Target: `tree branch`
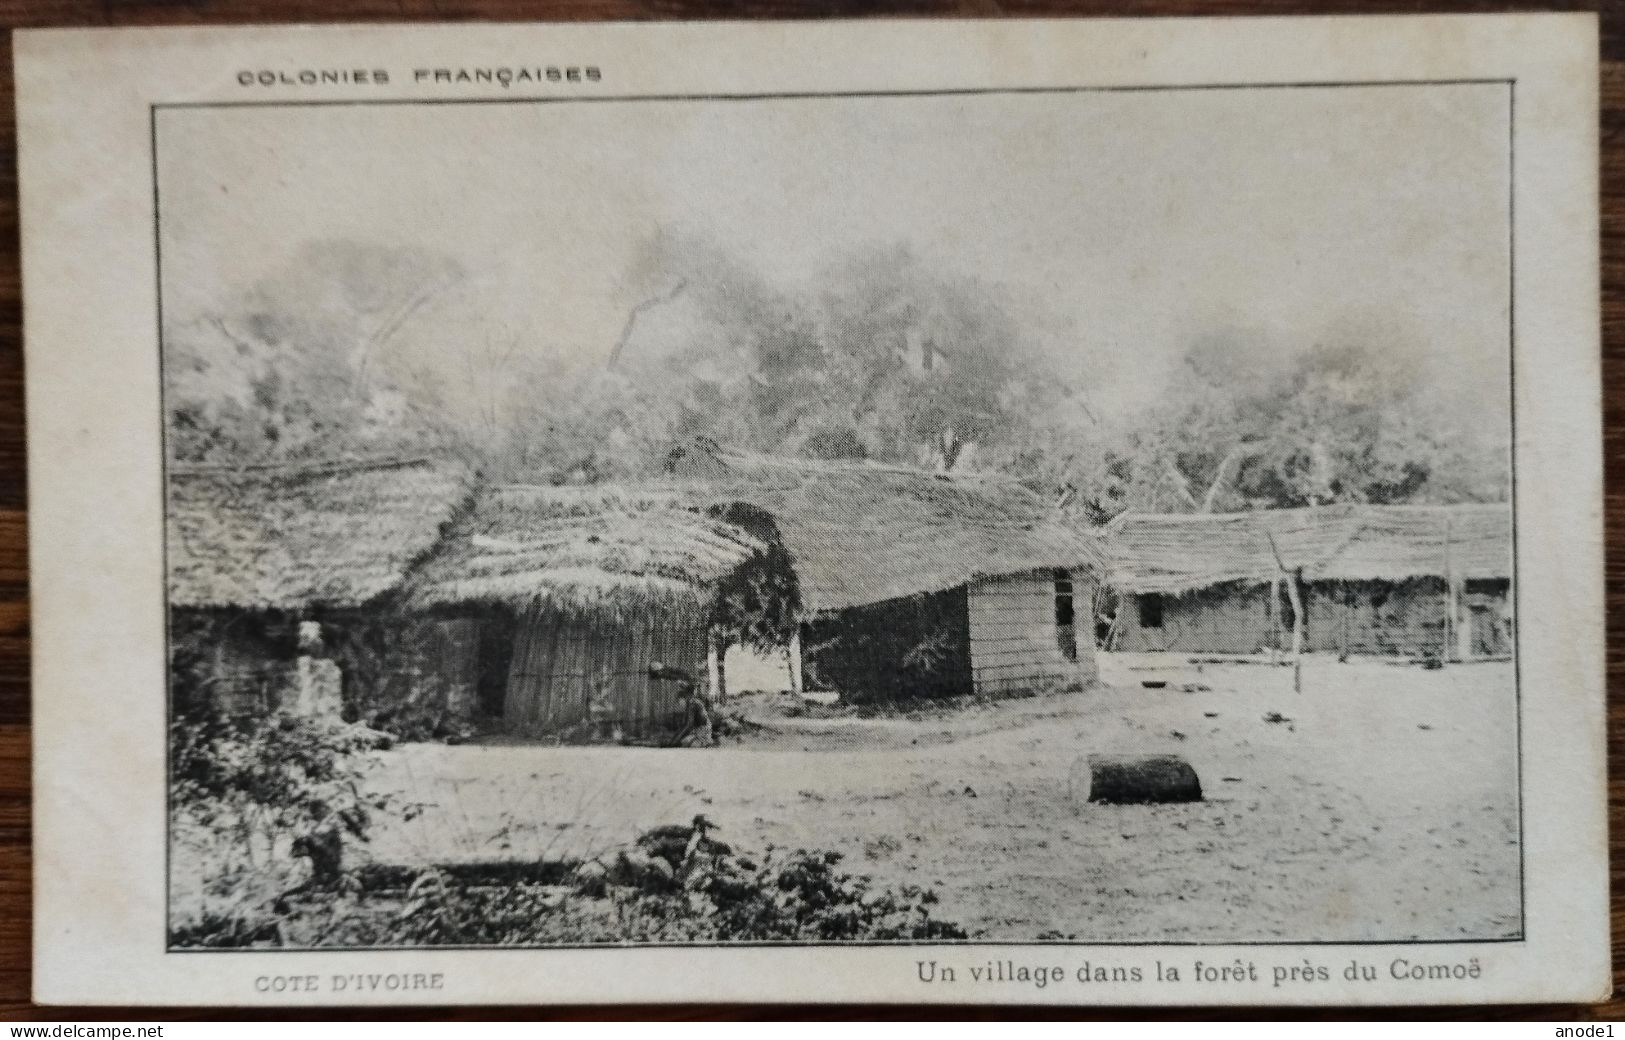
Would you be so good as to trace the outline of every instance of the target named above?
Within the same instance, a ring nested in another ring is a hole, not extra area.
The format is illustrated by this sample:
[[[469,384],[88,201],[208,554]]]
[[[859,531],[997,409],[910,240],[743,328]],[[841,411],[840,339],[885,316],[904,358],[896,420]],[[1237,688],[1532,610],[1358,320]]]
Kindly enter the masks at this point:
[[[644,312],[654,307],[674,300],[686,289],[686,279],[679,279],[675,286],[667,292],[647,299],[631,308],[624,323],[620,334],[609,356],[607,367],[612,369],[616,367],[630,339],[639,316]]]
[[[1254,441],[1245,441],[1232,448],[1220,462],[1215,471],[1214,477],[1198,507],[1198,512],[1205,513],[1211,512],[1220,491],[1228,485],[1230,468],[1237,465],[1244,459],[1256,454],[1263,448],[1262,442]]]

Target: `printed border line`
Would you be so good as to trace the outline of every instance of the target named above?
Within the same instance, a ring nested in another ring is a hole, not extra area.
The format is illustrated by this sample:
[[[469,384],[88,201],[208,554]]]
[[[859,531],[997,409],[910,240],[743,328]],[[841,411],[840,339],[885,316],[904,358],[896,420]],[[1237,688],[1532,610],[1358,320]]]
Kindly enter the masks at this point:
[[[1512,555],[1513,652],[1516,746],[1515,759],[1518,838],[1519,936],[1527,936],[1526,850],[1524,809],[1523,756],[1524,727],[1523,719],[1520,622],[1521,618],[1517,512],[1517,456],[1518,452],[1516,376],[1516,79],[1508,82],[1508,298],[1509,456],[1510,493],[1512,512],[1510,531]]]
[[[168,951],[172,912],[173,862],[173,742],[170,729],[174,719],[171,587],[169,556],[169,517],[170,495],[168,440],[169,415],[166,397],[167,380],[165,362],[162,243],[158,153],[157,106],[149,106],[149,136],[152,188],[155,268],[154,274],[158,352],[160,468],[161,481],[160,498],[162,525],[160,553],[164,576],[160,592],[164,637],[164,696],[165,714],[162,731],[164,767],[164,947]]]
[[[945,88],[924,90],[463,98],[393,98],[158,102],[149,104],[160,411],[161,512],[164,520],[163,569],[165,704],[163,735],[165,754],[165,891],[163,954],[228,953],[368,953],[518,950],[632,950],[643,949],[1013,947],[1117,948],[1394,947],[1521,944],[1528,939],[1524,815],[1522,680],[1517,525],[1516,314],[1516,77],[1476,78],[983,88]],[[1516,935],[1491,938],[1370,940],[1125,941],[1031,940],[864,940],[829,942],[772,941],[490,945],[426,945],[252,948],[179,948],[169,945],[172,878],[171,752],[168,729],[173,714],[168,549],[169,490],[167,404],[165,400],[161,210],[159,180],[157,113],[162,110],[268,108],[680,102],[755,102],[857,99],[899,99],[1006,95],[1419,87],[1499,84],[1508,87],[1508,348],[1513,631],[1516,802],[1518,823],[1518,927]]]
[[[1513,77],[1476,78],[1262,82],[976,88],[930,88],[906,90],[856,90],[852,91],[593,95],[542,95],[454,98],[291,99],[171,102],[153,103],[152,108],[170,109],[401,106],[420,105],[547,104],[730,101],[758,102],[833,99],[901,99],[992,95],[1033,95],[1079,93],[1154,93],[1165,92],[1404,87],[1514,84]]]

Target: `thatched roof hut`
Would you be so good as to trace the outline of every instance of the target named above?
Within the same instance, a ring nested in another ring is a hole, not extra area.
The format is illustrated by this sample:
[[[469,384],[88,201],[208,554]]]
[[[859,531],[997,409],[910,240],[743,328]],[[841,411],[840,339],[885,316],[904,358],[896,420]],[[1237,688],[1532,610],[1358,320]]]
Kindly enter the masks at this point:
[[[782,575],[782,557],[766,539],[704,509],[673,489],[613,486],[543,486],[510,484],[486,488],[452,527],[436,552],[411,575],[402,601],[407,607],[466,618],[481,628],[482,672],[500,671],[489,701],[509,732],[576,740],[668,740],[683,721],[681,687],[649,674],[656,663],[698,675],[706,669],[712,631],[726,615],[726,606],[745,589],[769,586],[783,591],[786,601],[766,605],[782,615],[793,609],[793,576]]]
[[[1425,506],[1341,504],[1327,506],[1224,514],[1122,514],[1105,528],[1104,543],[1109,558],[1108,583],[1123,591],[1177,593],[1228,583],[1266,583],[1276,580],[1283,569],[1301,572],[1305,581],[1397,581],[1412,578],[1493,579],[1511,576],[1511,510],[1504,504]]]
[[[769,519],[799,582],[804,648],[800,656],[809,680],[854,702],[1083,688],[1095,677],[1090,606],[1103,557],[1091,536],[1058,522],[1051,505],[1015,481],[978,473],[942,473],[864,462],[806,460],[728,451],[703,442],[673,454],[668,468],[682,492],[715,508],[736,510],[745,505]]]
[[[361,606],[399,587],[408,569],[431,550],[470,492],[463,470],[450,464],[423,459],[391,459],[309,465],[226,467],[172,467],[169,473],[167,549],[170,605],[174,607],[294,611]]]
[[[762,541],[744,530],[690,506],[684,497],[668,489],[635,489],[612,485],[576,486],[503,485],[484,490],[473,507],[453,526],[440,550],[414,574],[407,597],[408,605],[427,609],[460,603],[500,604],[518,608],[541,601],[563,608],[620,611],[676,605],[690,606],[707,597],[720,581],[767,548]]]
[[[964,586],[979,579],[1057,568],[1100,568],[1105,560],[1094,539],[1057,521],[1049,504],[1014,480],[975,473],[938,473],[866,462],[816,461],[720,450],[706,445],[673,454],[671,474],[691,480],[684,492],[708,503],[746,503],[770,514],[797,573],[804,610],[820,614]]]
[[[1502,656],[1510,652],[1512,547],[1510,510],[1506,505],[1400,506],[1344,505],[1217,515],[1122,515],[1107,526],[1108,581],[1120,595],[1111,644],[1120,649],[1251,653],[1295,644],[1309,650],[1464,658]]]

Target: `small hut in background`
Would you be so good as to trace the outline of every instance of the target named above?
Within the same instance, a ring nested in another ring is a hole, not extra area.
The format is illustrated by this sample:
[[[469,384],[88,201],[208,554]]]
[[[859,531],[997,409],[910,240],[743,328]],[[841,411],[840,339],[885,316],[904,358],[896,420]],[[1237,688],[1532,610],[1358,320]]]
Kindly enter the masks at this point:
[[[420,458],[241,467],[173,466],[169,472],[166,547],[172,689],[178,710],[215,710],[231,716],[302,708],[324,712],[341,710],[334,694],[349,702],[348,711],[391,671],[398,686],[421,691],[418,675],[447,673],[437,662],[457,652],[442,644],[450,634],[431,626],[405,631],[395,625],[386,638],[412,649],[411,659],[367,649],[386,637],[372,625],[379,608],[400,585],[408,569],[436,545],[445,526],[466,503],[469,488],[460,468]],[[436,690],[445,711],[462,712],[468,689]]]
[[[1094,594],[1103,559],[1092,538],[1056,522],[1051,506],[1013,480],[971,473],[943,473],[860,462],[817,461],[726,451],[705,441],[673,453],[667,469],[687,484],[687,493],[714,503],[745,503],[770,519],[798,579],[802,618],[789,649],[793,686],[837,691],[843,700],[859,702],[981,694],[998,696],[1082,687],[1097,678],[1090,624]]]
[[[652,664],[681,668],[705,683],[714,629],[729,624],[729,606],[762,589],[785,600],[762,608],[785,616],[794,611],[794,585],[763,538],[718,515],[702,512],[668,490],[609,486],[510,486],[489,487],[450,531],[444,543],[413,576],[403,606],[470,629],[470,642],[479,646],[483,704],[489,727],[509,734],[583,740],[662,741],[682,719],[681,684],[650,678]]]
[[[1300,648],[1305,651],[1461,660],[1503,657],[1512,653],[1511,514],[1507,505],[1389,506],[1341,504],[1321,507],[1228,514],[1123,514],[1106,527],[1109,585],[1116,598],[1115,618],[1103,636],[1106,649],[1243,655]]]

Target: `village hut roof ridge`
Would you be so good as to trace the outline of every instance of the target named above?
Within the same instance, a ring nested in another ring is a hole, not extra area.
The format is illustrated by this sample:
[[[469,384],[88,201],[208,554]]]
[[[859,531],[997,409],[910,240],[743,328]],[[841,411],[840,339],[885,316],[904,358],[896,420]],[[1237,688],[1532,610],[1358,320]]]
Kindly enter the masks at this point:
[[[697,509],[688,497],[666,488],[617,485],[553,486],[506,484],[486,488],[451,530],[441,548],[414,573],[408,585],[406,603],[421,608],[476,602],[523,606],[543,601],[564,609],[617,611],[703,602],[726,576],[767,548],[764,542],[741,528]]]
[[[1323,506],[1218,514],[1123,513],[1104,528],[1104,544],[1109,557],[1108,582],[1124,591],[1180,593],[1224,583],[1263,583],[1275,580],[1284,570],[1301,572],[1305,580],[1404,580],[1412,578],[1493,579],[1510,577],[1512,571],[1511,510],[1505,503],[1472,503],[1453,505],[1380,505],[1341,503]]]
[[[460,464],[436,459],[391,457],[245,465],[172,465],[168,471],[166,526],[169,602],[174,607],[286,610],[357,607],[396,589],[412,565],[432,549],[456,511],[466,503],[470,488],[468,471]]]
[[[740,502],[770,515],[797,574],[802,606],[816,614],[950,589],[981,579],[1058,568],[1103,568],[1105,558],[1092,536],[1060,522],[1052,505],[1015,480],[996,474],[940,472],[861,461],[808,460],[706,447],[678,457],[670,469],[700,501],[714,507]]]

